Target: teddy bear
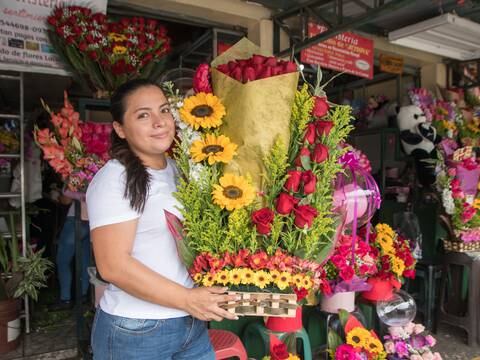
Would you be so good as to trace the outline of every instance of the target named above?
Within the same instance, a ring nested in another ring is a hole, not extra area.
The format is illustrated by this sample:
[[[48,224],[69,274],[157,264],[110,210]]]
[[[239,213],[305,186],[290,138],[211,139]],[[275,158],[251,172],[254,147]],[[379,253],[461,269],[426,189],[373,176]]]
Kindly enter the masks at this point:
[[[437,158],[437,154],[435,145],[441,141],[440,137],[437,133],[435,128],[428,122],[424,113],[420,107],[413,105],[400,107],[397,117],[397,122],[400,133],[400,137],[405,153],[412,156],[415,160],[418,180],[422,185],[427,187],[431,185],[435,182],[435,165],[429,160],[433,160]]]

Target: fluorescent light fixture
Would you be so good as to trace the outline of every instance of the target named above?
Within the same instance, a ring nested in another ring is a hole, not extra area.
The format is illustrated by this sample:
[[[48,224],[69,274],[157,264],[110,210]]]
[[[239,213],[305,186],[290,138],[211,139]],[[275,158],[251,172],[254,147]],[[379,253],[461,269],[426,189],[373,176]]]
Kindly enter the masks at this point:
[[[458,16],[453,14],[443,14],[443,15],[421,22],[393,31],[388,34],[389,41],[392,43],[436,54],[445,57],[460,60],[470,60],[480,58],[480,24]]]

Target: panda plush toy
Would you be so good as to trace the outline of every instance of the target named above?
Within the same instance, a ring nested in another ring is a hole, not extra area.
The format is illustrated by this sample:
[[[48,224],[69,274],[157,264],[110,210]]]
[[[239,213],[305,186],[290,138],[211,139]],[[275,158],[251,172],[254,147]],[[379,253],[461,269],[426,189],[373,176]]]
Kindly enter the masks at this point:
[[[400,132],[400,137],[404,150],[407,155],[412,155],[415,160],[418,179],[421,184],[428,187],[435,182],[435,168],[433,164],[423,161],[425,160],[436,159],[437,155],[435,145],[442,140],[437,134],[436,129],[429,123],[420,107],[413,105],[400,107],[397,117],[397,121]]]

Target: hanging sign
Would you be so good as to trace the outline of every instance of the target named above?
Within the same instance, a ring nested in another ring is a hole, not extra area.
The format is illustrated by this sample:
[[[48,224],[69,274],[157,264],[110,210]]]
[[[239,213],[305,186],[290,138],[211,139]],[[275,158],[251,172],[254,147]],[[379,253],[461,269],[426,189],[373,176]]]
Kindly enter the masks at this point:
[[[348,32],[344,32],[301,51],[301,61],[305,63],[319,65],[322,67],[331,69],[370,79],[373,78],[373,71],[374,47],[373,40]],[[327,31],[328,27],[310,22],[308,24],[308,36],[312,37]]]
[[[63,66],[58,57],[54,52],[48,40],[46,19],[52,12],[55,7],[73,4],[72,1],[56,0],[0,0],[0,63],[7,63],[19,65],[26,71],[31,71],[31,66],[53,69],[60,69],[59,73],[64,73]],[[107,0],[86,0],[83,5],[88,7],[97,12],[106,13]],[[77,1],[75,5],[82,5],[82,1]]]
[[[381,54],[379,58],[380,64],[380,71],[387,73],[398,74],[402,74],[403,70],[404,61],[403,57]]]

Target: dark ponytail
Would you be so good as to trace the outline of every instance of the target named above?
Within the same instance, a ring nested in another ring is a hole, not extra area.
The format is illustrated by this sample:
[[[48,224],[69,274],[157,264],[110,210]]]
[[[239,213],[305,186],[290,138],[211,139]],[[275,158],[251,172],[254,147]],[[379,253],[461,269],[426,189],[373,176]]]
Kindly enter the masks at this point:
[[[126,168],[126,184],[124,193],[124,197],[130,201],[131,208],[139,212],[143,212],[149,191],[151,178],[146,167],[141,160],[131,149],[127,141],[119,137],[114,130],[111,133],[111,143],[110,154],[111,158],[119,161]],[[135,79],[120,86],[113,94],[111,100],[110,110],[113,120],[123,124],[127,98],[138,89],[149,86],[154,86],[160,88],[156,83],[146,79]]]

